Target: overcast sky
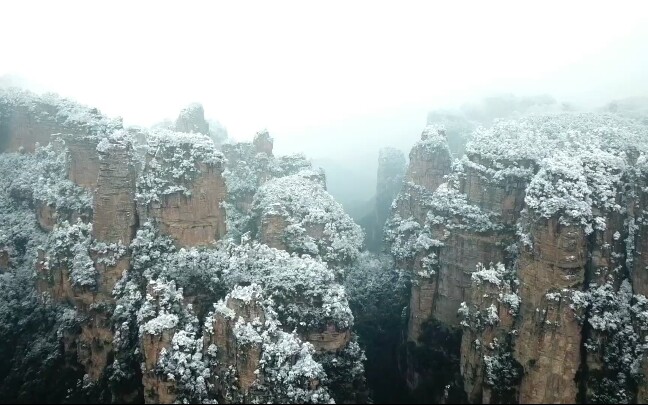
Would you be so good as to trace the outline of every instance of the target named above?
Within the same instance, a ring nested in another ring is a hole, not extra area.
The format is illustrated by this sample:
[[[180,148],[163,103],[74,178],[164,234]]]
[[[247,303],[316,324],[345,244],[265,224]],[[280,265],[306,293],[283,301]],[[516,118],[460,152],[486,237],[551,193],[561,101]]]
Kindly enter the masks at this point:
[[[0,75],[17,74],[40,86],[97,107],[109,115],[121,115],[128,124],[148,125],[166,118],[174,118],[183,106],[194,101],[202,102],[209,117],[220,120],[235,139],[247,140],[260,128],[267,128],[275,138],[275,147],[282,151],[302,150],[316,157],[340,152],[342,138],[353,148],[363,147],[374,132],[378,143],[389,143],[390,137],[411,136],[414,127],[419,133],[425,123],[425,110],[458,102],[490,92],[513,92],[517,94],[549,93],[562,100],[597,103],[616,97],[648,95],[648,2],[545,1],[541,2],[458,1],[432,2],[316,2],[240,1],[221,2],[105,1],[24,1],[0,2]]]

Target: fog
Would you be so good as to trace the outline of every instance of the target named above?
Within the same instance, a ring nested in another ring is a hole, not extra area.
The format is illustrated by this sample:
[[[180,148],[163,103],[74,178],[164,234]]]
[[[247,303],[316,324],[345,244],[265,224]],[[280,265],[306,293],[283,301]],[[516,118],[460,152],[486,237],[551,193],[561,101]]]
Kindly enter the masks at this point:
[[[375,189],[378,148],[391,145],[407,153],[426,123],[426,112],[441,108],[453,108],[496,94],[547,95],[589,109],[619,98],[648,96],[648,6],[641,2],[592,3],[547,1],[534,5],[524,2],[395,2],[390,5],[331,1],[317,5],[304,2],[181,2],[45,2],[23,1],[2,3],[0,83],[17,84],[38,91],[52,91],[98,108],[108,115],[123,117],[126,124],[145,126],[176,117],[181,108],[192,102],[203,103],[207,117],[220,121],[234,140],[250,140],[256,131],[266,127],[275,139],[275,154],[302,152],[329,171],[329,190],[345,204],[351,199],[368,200]]]

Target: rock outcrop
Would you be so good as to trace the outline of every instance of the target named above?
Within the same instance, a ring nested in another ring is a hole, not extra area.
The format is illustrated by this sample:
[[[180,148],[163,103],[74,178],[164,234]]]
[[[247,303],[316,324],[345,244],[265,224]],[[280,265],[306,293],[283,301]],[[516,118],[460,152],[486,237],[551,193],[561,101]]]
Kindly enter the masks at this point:
[[[179,115],[175,122],[175,132],[192,133],[198,133],[206,135],[209,135],[209,124],[205,121],[204,110],[202,104],[194,103],[183,109]]]

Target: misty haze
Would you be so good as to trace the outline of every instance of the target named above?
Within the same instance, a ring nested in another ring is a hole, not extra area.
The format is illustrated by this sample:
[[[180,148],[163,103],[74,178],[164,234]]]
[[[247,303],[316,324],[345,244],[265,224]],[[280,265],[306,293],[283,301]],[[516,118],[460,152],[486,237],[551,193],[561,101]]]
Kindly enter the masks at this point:
[[[648,5],[641,2],[452,2],[247,2],[26,1],[2,3],[0,74],[0,403],[648,403]]]

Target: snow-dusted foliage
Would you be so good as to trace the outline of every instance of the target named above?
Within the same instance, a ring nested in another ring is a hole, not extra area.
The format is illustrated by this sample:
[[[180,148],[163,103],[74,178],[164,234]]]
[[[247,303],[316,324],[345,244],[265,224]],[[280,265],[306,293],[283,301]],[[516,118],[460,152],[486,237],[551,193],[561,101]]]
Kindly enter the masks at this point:
[[[273,292],[275,298],[280,305],[278,309],[282,323],[291,327],[315,327],[324,326],[330,321],[342,328],[349,328],[353,323],[344,288],[335,281],[335,272],[320,260],[308,257],[301,257],[254,242],[244,243],[240,245],[226,241],[217,249],[192,248],[188,249],[176,249],[168,238],[158,235],[151,224],[145,224],[131,244],[133,268],[150,278],[164,277],[177,283],[186,290],[208,292],[213,296],[219,296],[236,285],[254,282]]]
[[[29,160],[30,164],[23,167],[11,181],[9,186],[13,194],[33,199],[47,205],[51,205],[59,209],[80,212],[92,209],[93,199],[91,192],[77,185],[68,179],[69,156],[63,142],[59,140],[55,140],[48,145],[37,148],[34,156],[21,157],[20,159]]]
[[[254,372],[257,377],[252,384],[252,391],[245,401],[253,403],[328,403],[333,402],[327,388],[328,378],[322,365],[316,360],[314,347],[309,343],[304,341],[294,332],[286,332],[277,317],[275,300],[258,284],[253,283],[244,287],[236,286],[225,298],[214,305],[215,311],[207,316],[205,323],[209,335],[213,333],[211,326],[220,319],[236,319],[232,330],[239,353],[247,353],[246,356],[258,356],[258,368]],[[243,401],[236,382],[228,383],[234,371],[230,365],[219,363],[218,351],[226,349],[215,346],[207,350],[209,361],[216,371],[216,380],[220,380],[219,388],[225,392],[220,393],[227,401]],[[262,310],[263,322],[257,317],[253,319],[244,319],[228,306],[231,301],[239,301]]]
[[[432,124],[444,128],[448,141],[448,145],[454,156],[459,157],[463,155],[466,143],[470,138],[472,132],[478,124],[465,116],[460,112],[438,110],[429,113],[427,119],[427,125]]]
[[[224,204],[227,214],[227,227],[229,236],[237,239],[244,233],[250,230],[251,225],[249,211],[253,198],[259,187],[272,178],[282,177],[294,174],[304,170],[312,170],[312,165],[303,154],[286,155],[276,158],[265,153],[258,153],[252,143],[223,144],[223,152],[228,160],[223,175],[226,181],[228,192],[227,200]]]
[[[257,160],[255,158],[256,153],[251,143],[236,143],[223,145],[223,152],[227,159],[226,169],[223,174],[227,184],[228,190],[228,194],[232,201],[238,201],[254,194],[260,183],[260,177],[267,166],[268,158]]]
[[[638,122],[611,114],[579,113],[564,113],[560,114],[532,115],[516,120],[498,120],[489,128],[481,127],[477,129],[467,147],[467,155],[478,155],[482,158],[494,161],[517,161],[521,160],[540,161],[558,151],[574,151],[599,150],[619,153],[629,149],[646,150],[648,142],[643,136],[645,129]]]
[[[514,400],[518,385],[523,374],[523,367],[515,360],[510,341],[501,343],[495,338],[493,342],[483,347],[489,353],[483,355],[484,373],[484,381],[486,385],[490,386],[493,392],[493,398],[495,403],[510,403],[509,401]]]
[[[413,149],[419,152],[428,154],[435,153],[440,149],[446,150],[449,156],[450,154],[446,133],[446,129],[444,125],[432,124],[428,124],[424,129],[422,133],[421,138],[415,145]]]
[[[129,149],[134,145],[139,146],[140,142],[139,136],[143,136],[145,135],[134,128],[127,128],[129,129],[117,130],[102,138],[97,144],[96,148],[100,160],[104,159],[105,155],[112,150],[125,150]]]
[[[400,321],[400,314],[406,303],[408,280],[406,275],[401,271],[396,270],[393,261],[388,255],[363,252],[358,259],[357,263],[348,270],[344,283],[350,304],[354,310],[354,317],[360,312],[364,317],[365,322],[374,322],[382,316],[388,317],[395,314],[396,321]]]
[[[175,385],[175,393],[183,403],[217,403],[214,398],[214,394],[209,392],[213,385],[209,383],[211,372],[208,360],[204,354],[202,337],[196,335],[195,323],[188,322],[183,329],[179,330],[173,335],[170,348],[161,350],[156,372],[168,381],[173,381]]]
[[[23,197],[22,193],[18,192],[19,187],[17,179],[26,171],[30,170],[36,163],[36,159],[31,155],[12,154],[0,154],[0,249],[4,249],[13,257],[22,256],[30,246],[36,246],[44,241],[45,234],[38,229],[34,211]],[[36,259],[32,256],[31,260]]]
[[[319,354],[316,358],[322,365],[328,376],[328,385],[337,403],[367,403],[367,397],[365,375],[365,363],[367,359],[364,351],[355,335],[352,339],[343,349],[336,352],[324,352]]]
[[[174,280],[168,281],[164,279],[155,279],[148,282],[145,301],[139,310],[137,316],[137,320],[140,327],[140,334],[144,334],[157,335],[166,330],[172,330],[178,325],[179,319],[178,314],[183,313],[183,298],[182,289],[177,289]]]
[[[612,114],[574,113],[529,116],[515,121],[497,121],[490,129],[478,128],[467,146],[468,157],[463,160],[464,164],[479,167],[478,161],[487,161],[489,168],[481,171],[496,181],[513,176],[528,182],[525,202],[535,216],[547,218],[558,215],[562,224],[582,224],[587,234],[602,226],[601,221],[593,212],[623,212],[624,208],[618,202],[619,193],[622,193],[624,177],[632,167],[630,156],[648,152],[648,128],[636,121]]]
[[[351,263],[357,258],[363,243],[363,234],[361,229],[344,211],[341,205],[335,201],[318,182],[311,180],[308,171],[271,180],[259,189],[252,204],[253,220],[259,223],[280,216],[287,225],[282,235],[282,239],[289,251],[308,254],[319,257],[331,265],[338,266]]]
[[[289,175],[298,173],[304,170],[312,170],[312,165],[305,155],[299,153],[290,155],[280,156],[276,158],[276,166],[273,170],[276,177],[281,177]]]
[[[431,248],[443,246],[443,244],[440,240],[432,238],[429,232],[426,232],[420,224],[412,216],[404,220],[397,213],[387,221],[385,228],[385,240],[390,247],[390,251],[393,257],[397,260],[402,260],[413,259],[416,254]],[[428,270],[429,275],[434,274],[434,266],[430,266]]]
[[[92,225],[84,223],[79,220],[74,224],[70,224],[66,221],[56,225],[48,237],[47,250],[47,254],[45,266],[51,269],[68,269],[70,280],[73,286],[88,288],[92,288],[96,287],[97,272],[95,268],[94,263],[90,256]]]
[[[46,299],[35,289],[34,271],[39,249],[44,249],[47,243],[47,235],[38,226],[33,208],[12,185],[24,173],[33,169],[37,159],[32,155],[7,153],[0,155],[0,255],[7,255],[8,267],[0,266],[0,363],[11,367],[0,367],[0,397],[9,402],[15,401],[32,402],[44,401],[53,403],[64,401],[68,390],[74,386],[81,375],[63,367],[64,355],[59,339],[78,325],[75,311],[55,304],[51,299]]]
[[[294,333],[288,333],[277,330],[274,337],[264,339],[263,352],[261,361],[264,376],[267,380],[266,385],[269,394],[275,403],[334,403],[327,389],[322,386],[312,389],[312,382],[320,384],[327,382],[327,377],[322,365],[313,358],[314,350],[311,344],[302,342]]]
[[[433,225],[438,225],[442,224],[448,229],[465,229],[472,230],[476,232],[483,232],[496,231],[501,229],[501,225],[497,223],[497,216],[484,211],[468,202],[465,195],[459,192],[457,186],[456,182],[448,182],[440,185],[433,194],[431,199],[427,201],[425,207],[429,209],[427,216],[426,221]]]
[[[35,122],[55,123],[75,132],[79,137],[99,139],[109,133],[122,128],[122,118],[112,119],[101,114],[97,109],[82,105],[52,93],[38,95],[25,90],[13,88],[0,88],[0,120],[3,113],[12,112],[19,108],[24,109]]]
[[[594,403],[632,403],[634,387],[644,379],[641,368],[648,345],[645,337],[648,330],[648,299],[642,295],[633,294],[630,281],[625,278],[617,289],[611,281],[601,285],[592,285],[590,289],[584,292],[573,292],[571,296],[572,306],[575,310],[582,309],[587,311],[586,319],[593,331],[590,337],[585,343],[585,347],[589,352],[598,356],[602,363],[602,370],[593,370],[589,381],[592,389],[589,399]]]
[[[191,185],[201,171],[200,166],[210,167],[215,166],[219,167],[225,162],[222,153],[216,150],[216,146],[209,136],[196,133],[187,134],[165,130],[159,130],[152,133],[147,137],[148,145],[148,151],[145,164],[137,183],[137,200],[143,204],[159,201],[162,196],[180,192],[189,197]]]
[[[456,179],[449,179],[448,183],[443,183],[432,193],[423,188],[412,183],[406,183],[395,201],[393,207],[406,206],[411,199],[418,200],[425,215],[421,221],[413,216],[402,218],[398,212],[394,212],[385,225],[385,240],[390,247],[393,257],[397,260],[413,259],[418,253],[428,256],[431,252],[438,256],[438,249],[444,245],[444,241],[451,230],[468,230],[481,233],[497,232],[503,228],[498,220],[498,216],[483,210],[467,201],[466,195],[459,192]],[[427,258],[428,274],[433,268],[434,258]]]
[[[324,327],[331,322],[341,329],[350,328],[353,324],[353,317],[349,308],[344,287],[335,282],[335,273],[324,263],[316,259],[289,254],[284,251],[271,248],[253,241],[252,243],[240,245],[231,244],[223,248],[224,257],[218,270],[225,284],[230,286],[255,282],[262,285],[265,291],[272,291],[272,296],[277,304],[278,319],[287,327],[300,329]]]

